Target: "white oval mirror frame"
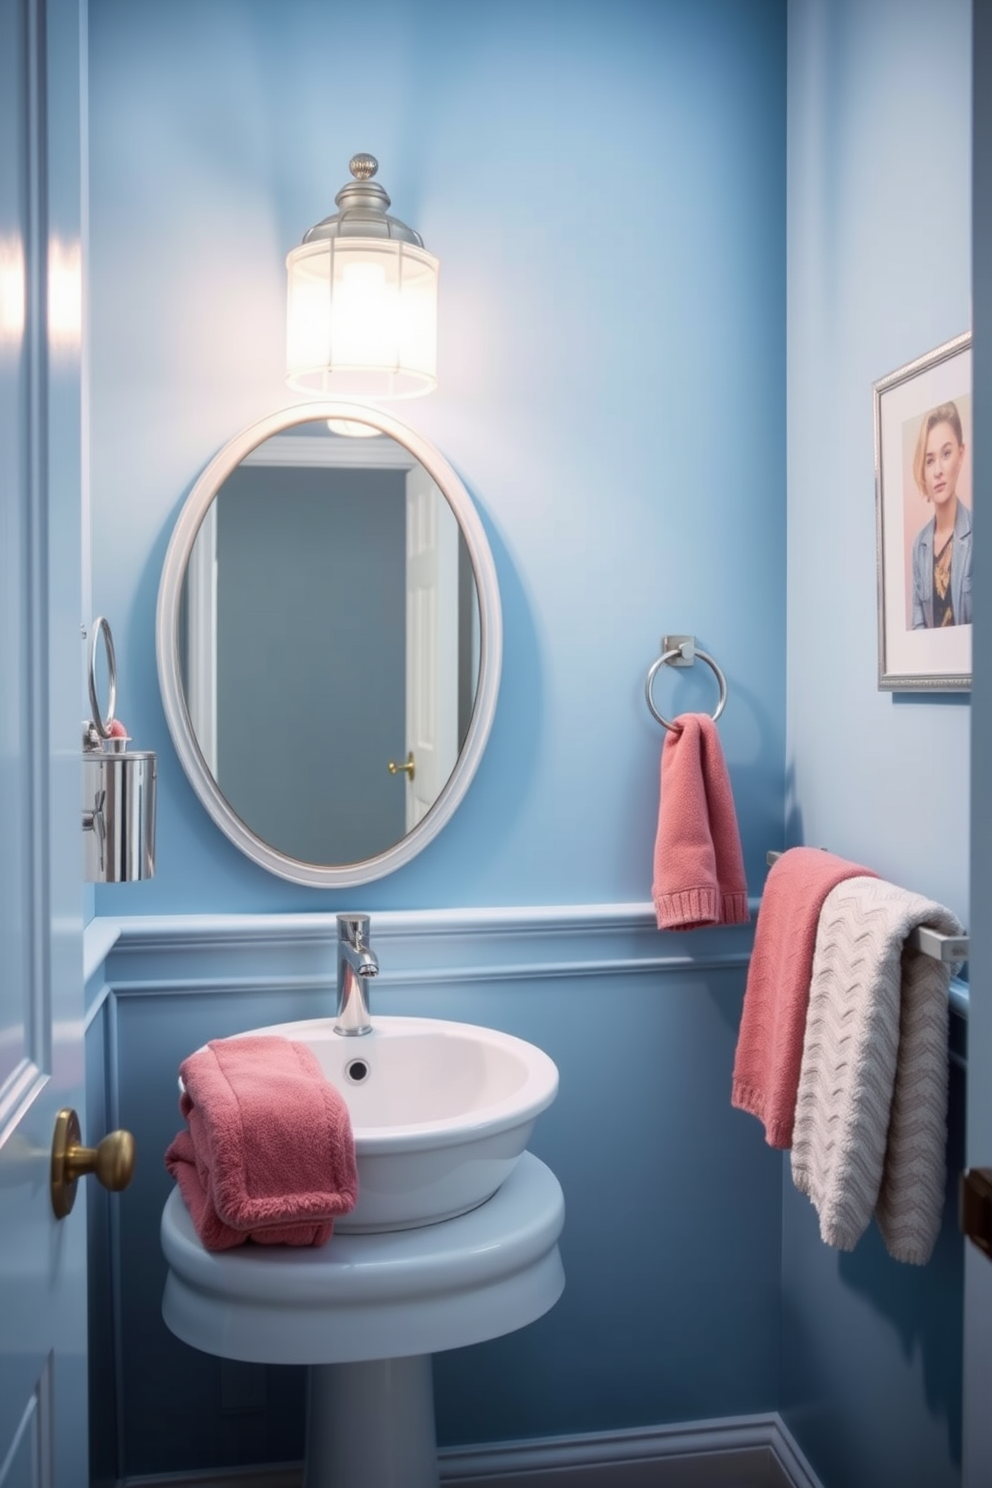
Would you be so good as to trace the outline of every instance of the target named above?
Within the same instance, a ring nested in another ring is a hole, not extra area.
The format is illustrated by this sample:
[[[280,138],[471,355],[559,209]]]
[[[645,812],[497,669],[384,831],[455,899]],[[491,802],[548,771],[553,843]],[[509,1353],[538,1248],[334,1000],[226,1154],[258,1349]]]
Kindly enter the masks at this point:
[[[502,652],[502,618],[495,566],[480,518],[462,481],[436,448],[402,422],[369,407],[336,401],[314,401],[281,410],[244,429],[217,453],[195,483],[179,515],[165,557],[157,604],[156,651],[160,689],[169,730],[183,769],[205,809],[226,837],[255,864],[293,883],[319,888],[349,887],[382,878],[410,861],[437,837],[463,799],[477,769],[491,729],[498,693]],[[289,857],[255,834],[234,811],[222,793],[197,744],[183,686],[180,652],[180,621],[183,585],[188,563],[203,517],[227,478],[260,443],[298,425],[326,419],[358,421],[397,441],[425,468],[452,508],[469,554],[478,597],[479,647],[477,690],[469,726],[453,772],[425,817],[392,847],[362,861],[337,865],[313,864]]]

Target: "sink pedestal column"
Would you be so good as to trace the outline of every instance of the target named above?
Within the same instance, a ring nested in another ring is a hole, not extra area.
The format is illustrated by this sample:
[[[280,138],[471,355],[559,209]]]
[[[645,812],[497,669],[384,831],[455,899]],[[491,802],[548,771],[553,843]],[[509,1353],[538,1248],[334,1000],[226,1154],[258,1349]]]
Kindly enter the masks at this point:
[[[430,1355],[500,1336],[532,1323],[556,1304],[565,1284],[557,1242],[565,1219],[563,1193],[551,1170],[526,1151],[495,1195],[467,1214],[418,1229],[382,1233],[334,1235],[327,1247],[295,1249],[249,1245],[214,1254],[203,1248],[178,1189],[173,1190],[162,1213],[161,1240],[168,1267],[163,1303],[164,1322],[179,1339],[208,1353],[249,1362],[307,1364],[310,1368],[306,1488],[438,1488]]]
[[[309,1379],[305,1488],[425,1488],[439,1488],[434,1419],[432,1369],[430,1354],[391,1359],[310,1366]]]

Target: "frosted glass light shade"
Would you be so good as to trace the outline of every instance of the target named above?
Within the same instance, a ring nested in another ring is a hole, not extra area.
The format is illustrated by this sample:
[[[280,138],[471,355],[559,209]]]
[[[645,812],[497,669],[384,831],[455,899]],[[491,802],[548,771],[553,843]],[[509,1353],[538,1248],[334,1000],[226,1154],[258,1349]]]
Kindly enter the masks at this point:
[[[438,259],[418,245],[392,238],[328,237],[305,242],[288,254],[287,383],[300,391],[329,397],[399,399],[430,393],[436,385]]]

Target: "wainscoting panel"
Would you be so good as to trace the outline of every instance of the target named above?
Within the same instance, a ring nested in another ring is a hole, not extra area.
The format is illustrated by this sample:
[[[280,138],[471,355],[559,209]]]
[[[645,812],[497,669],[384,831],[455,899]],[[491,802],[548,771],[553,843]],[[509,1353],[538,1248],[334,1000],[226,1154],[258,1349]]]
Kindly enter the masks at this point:
[[[776,1409],[779,1365],[780,1157],[765,1146],[759,1124],[729,1107],[730,1076],[751,933],[746,926],[682,936],[658,934],[648,905],[375,915],[372,935],[383,972],[373,988],[373,1014],[406,1013],[489,1024],[538,1043],[556,1060],[562,1078],[558,1100],[537,1122],[530,1147],[557,1173],[566,1195],[565,1294],[553,1311],[522,1332],[434,1358],[438,1435],[452,1483],[459,1443],[571,1438],[575,1432],[624,1430],[631,1423],[751,1416]],[[118,1480],[196,1478],[219,1470],[268,1471],[303,1454],[304,1370],[262,1365],[250,1390],[232,1391],[221,1361],[185,1347],[164,1328],[160,1311],[164,1272],[157,1227],[171,1184],[161,1157],[180,1123],[176,1077],[180,1060],[206,1041],[269,1023],[329,1014],[333,1004],[335,917],[324,915],[191,917],[100,922],[89,943],[112,944],[102,968],[91,964],[93,1062],[105,1075],[92,1100],[137,1137],[139,1160],[133,1188],[111,1200],[110,1270],[100,1287],[114,1313],[114,1380],[95,1381],[96,1398],[113,1395],[95,1414],[94,1463],[116,1458]],[[484,1469],[487,1480],[528,1482],[518,1456]]]

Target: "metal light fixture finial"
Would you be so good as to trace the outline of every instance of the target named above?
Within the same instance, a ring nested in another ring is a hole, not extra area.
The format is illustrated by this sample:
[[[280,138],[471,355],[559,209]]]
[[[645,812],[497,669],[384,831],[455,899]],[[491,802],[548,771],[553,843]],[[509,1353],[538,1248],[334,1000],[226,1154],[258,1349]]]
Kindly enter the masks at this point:
[[[351,178],[335,195],[335,203],[339,211],[323,219],[308,230],[303,239],[304,244],[331,238],[388,238],[424,247],[420,234],[396,217],[389,215],[390,197],[380,183],[372,179],[378,170],[378,161],[368,152],[360,152],[352,157],[349,166]]]
[[[353,177],[358,180],[367,180],[375,176],[378,170],[378,162],[375,157],[368,153],[362,152],[353,156],[349,163],[349,169]]]

